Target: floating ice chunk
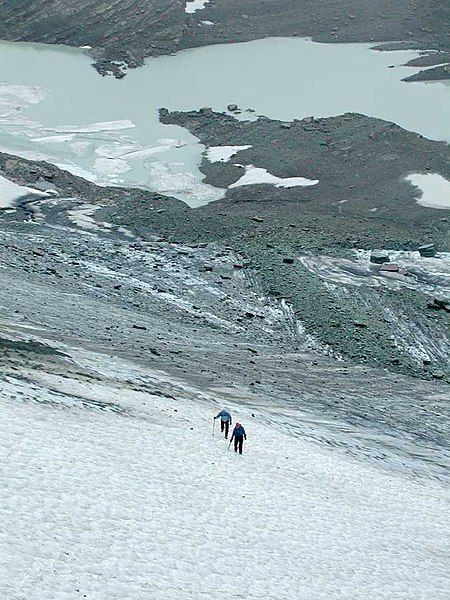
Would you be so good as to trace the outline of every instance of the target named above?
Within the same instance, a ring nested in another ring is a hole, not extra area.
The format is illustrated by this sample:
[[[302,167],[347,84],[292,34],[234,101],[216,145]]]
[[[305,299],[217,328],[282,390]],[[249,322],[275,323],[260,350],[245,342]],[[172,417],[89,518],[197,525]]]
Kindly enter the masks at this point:
[[[271,184],[277,187],[283,187],[287,188],[299,186],[310,186],[315,185],[320,181],[316,180],[312,180],[301,177],[280,178],[271,174],[265,169],[256,167],[252,165],[245,166],[245,174],[237,181],[229,186],[231,188],[249,185],[262,184]]]
[[[48,197],[49,194],[29,187],[21,186],[11,181],[0,175],[0,208],[5,208],[12,207],[18,199],[29,195],[33,195],[37,197]]]
[[[242,146],[212,146],[206,150],[206,155],[208,159],[211,163],[222,162],[226,162],[230,160],[230,158],[240,151],[252,148],[252,145],[244,145]]]
[[[417,200],[417,204],[427,207],[438,209],[450,209],[450,182],[439,174],[428,173],[426,174],[412,174],[406,177],[405,179],[421,190],[422,194]]]
[[[185,11],[190,14],[192,14],[196,12],[205,8],[205,5],[210,1],[208,0],[190,0],[186,2]]]
[[[119,158],[142,148],[139,144],[125,144],[118,142],[114,143],[99,145],[95,150],[95,154],[102,157],[107,158]]]
[[[173,148],[181,147],[186,145],[186,143],[180,140],[172,139],[160,139],[162,140],[157,140],[160,145],[147,148],[142,147],[141,145],[136,143],[132,144],[126,144],[119,142],[114,142],[110,144],[104,144],[95,149],[95,153],[100,156],[107,158],[120,158],[126,160],[130,160],[148,157],[167,151]]]
[[[75,140],[75,134],[66,134],[68,135],[63,135],[47,136],[32,138],[31,141],[37,143],[66,143]]]
[[[22,110],[28,108],[28,106],[38,104],[45,98],[46,94],[44,90],[37,86],[29,86],[2,82],[0,85],[0,118],[5,118],[10,117]]]
[[[160,153],[165,152],[171,149],[171,146],[167,145],[163,146],[158,146],[150,148],[145,148],[138,150],[133,151],[122,155],[122,158],[127,159],[131,159],[143,158],[155,155]]]
[[[185,147],[187,144],[187,142],[183,140],[170,138],[162,138],[157,140],[158,143],[162,145],[178,148]]]
[[[94,170],[98,173],[104,175],[115,175],[124,173],[128,172],[131,168],[126,161],[119,159],[99,158],[94,161]]]
[[[137,127],[130,119],[123,119],[121,120],[95,123],[83,126],[62,126],[49,129],[47,130],[49,131],[65,133],[94,133],[108,131],[115,131],[133,128]]]
[[[0,85],[0,97],[3,98],[17,101],[21,104],[38,104],[46,97],[46,93],[44,89],[38,86],[31,86],[2,82]]]
[[[200,25],[214,26],[214,22],[207,20],[202,20],[204,21],[200,21]]]

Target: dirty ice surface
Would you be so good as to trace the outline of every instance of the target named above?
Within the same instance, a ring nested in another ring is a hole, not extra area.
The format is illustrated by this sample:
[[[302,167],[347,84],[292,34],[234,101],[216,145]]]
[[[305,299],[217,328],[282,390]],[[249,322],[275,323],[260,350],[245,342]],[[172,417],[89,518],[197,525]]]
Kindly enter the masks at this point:
[[[417,200],[417,204],[427,207],[439,209],[450,209],[450,181],[438,174],[429,173],[425,174],[413,174],[405,178],[421,190],[421,195]]]
[[[221,435],[212,436],[212,418],[220,407],[219,398],[200,393],[194,402],[195,389],[179,387],[173,397],[156,395],[145,389],[145,381],[155,382],[162,374],[93,352],[82,364],[73,354],[70,361],[81,370],[88,364],[95,379],[64,377],[31,370],[24,376],[3,376],[0,408],[2,468],[0,472],[0,516],[2,524],[0,543],[0,597],[10,600],[76,600],[84,596],[93,600],[183,600],[243,598],[250,600],[336,599],[345,600],[445,600],[448,596],[450,567],[448,550],[449,490],[439,482],[383,472],[378,467],[293,437],[268,422],[262,414],[251,417],[249,409],[228,405],[248,433],[243,456],[235,455]]]
[[[203,183],[204,176],[199,170],[204,147],[184,128],[159,123],[158,110],[163,107],[173,110],[193,110],[207,105],[222,112],[230,102],[255,109],[257,113],[286,121],[313,115],[317,117],[335,115],[353,111],[386,119],[433,139],[448,139],[449,93],[448,82],[406,84],[400,80],[415,70],[401,65],[418,54],[414,51],[382,52],[371,50],[367,44],[319,44],[303,39],[272,38],[247,43],[212,46],[184,51],[175,55],[148,59],[143,68],[130,70],[124,80],[100,76],[91,66],[91,59],[80,49],[22,43],[0,42],[0,150],[32,159],[46,160],[101,185],[133,185],[156,191],[170,190],[171,194],[195,206],[220,198],[226,193]]]
[[[276,187],[283,187],[287,188],[299,186],[309,186],[316,185],[320,181],[300,177],[280,178],[269,173],[266,169],[249,165],[245,167],[245,174],[237,181],[229,186],[231,188],[250,185],[266,184],[273,185]]]
[[[380,271],[379,266],[370,262],[370,251],[364,250],[355,250],[355,260],[339,258],[323,255],[306,255],[299,257],[299,261],[307,268],[323,279],[332,283],[358,287],[384,287],[394,290],[405,288],[418,291],[431,296],[438,294],[444,297],[450,296],[450,253],[442,252],[431,258],[420,257],[419,252],[409,251],[385,250],[389,253],[390,262],[397,264],[403,273]]]
[[[355,254],[355,260],[351,260],[321,255],[322,256],[305,255],[298,258],[301,265],[321,278],[334,296],[344,302],[351,296],[354,300],[358,298],[362,306],[370,307],[378,313],[380,318],[390,323],[394,332],[391,338],[392,344],[410,355],[419,367],[426,361],[437,358],[447,365],[450,354],[450,343],[446,327],[439,329],[431,328],[426,308],[427,298],[423,300],[424,310],[411,317],[411,310],[409,306],[391,300],[389,296],[375,296],[369,293],[369,288],[384,288],[394,291],[406,289],[427,295],[430,301],[435,297],[442,298],[450,298],[450,253],[439,253],[433,258],[420,257],[419,252],[397,251],[389,250],[390,261],[397,264],[402,272],[389,272],[381,271],[378,265],[370,264],[370,251],[358,250]]]
[[[185,11],[188,13],[192,14],[196,12],[205,8],[205,5],[210,1],[208,0],[189,0],[186,2]]]
[[[19,185],[7,179],[0,175],[0,208],[6,208],[13,207],[17,201],[23,198],[31,198],[29,197],[40,198],[47,197],[48,194],[39,190]]]

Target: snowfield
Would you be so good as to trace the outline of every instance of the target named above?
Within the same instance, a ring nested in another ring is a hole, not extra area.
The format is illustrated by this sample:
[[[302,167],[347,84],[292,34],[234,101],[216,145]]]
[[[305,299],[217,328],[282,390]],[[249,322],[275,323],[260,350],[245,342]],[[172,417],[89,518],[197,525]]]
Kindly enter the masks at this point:
[[[439,600],[449,597],[449,493],[439,482],[380,471],[378,467],[284,433],[265,419],[263,412],[255,413],[226,404],[247,429],[248,439],[242,457],[234,454],[217,432],[212,437],[212,418],[220,407],[219,398],[204,393],[178,385],[177,393],[157,395],[142,391],[142,381],[165,377],[163,373],[145,371],[124,361],[109,363],[101,354],[92,354],[88,361],[97,374],[94,382],[31,371],[20,379],[3,375],[0,384],[0,450],[3,458],[0,473],[0,596],[2,600],[168,600],[244,598],[248,600]]]

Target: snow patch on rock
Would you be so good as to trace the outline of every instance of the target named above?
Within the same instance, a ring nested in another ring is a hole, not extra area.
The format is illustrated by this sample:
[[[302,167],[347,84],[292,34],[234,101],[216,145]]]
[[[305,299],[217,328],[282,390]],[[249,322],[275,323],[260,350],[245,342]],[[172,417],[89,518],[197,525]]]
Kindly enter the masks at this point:
[[[192,173],[180,173],[178,164],[174,163],[150,162],[146,166],[150,174],[151,188],[156,192],[169,195],[174,194],[182,194],[185,198],[186,203],[193,207],[200,206],[225,197],[225,189],[217,188],[199,181]]]
[[[32,188],[19,185],[11,181],[0,175],[0,208],[9,208],[14,206],[14,205],[20,198],[32,195],[37,198],[47,197],[51,194]]]
[[[249,165],[244,167],[245,169],[245,174],[237,181],[229,186],[231,188],[250,185],[270,184],[279,187],[289,188],[299,186],[312,186],[318,184],[320,180],[312,180],[302,177],[280,178],[269,173],[266,169]]]
[[[188,0],[186,3],[185,10],[187,13],[192,14],[200,10],[204,9],[206,5],[210,0]]]
[[[450,209],[450,182],[445,178],[438,174],[430,173],[425,174],[412,174],[406,177],[406,180],[421,190],[421,195],[417,200],[417,204],[426,207],[438,209]]]
[[[228,162],[232,156],[236,154],[240,151],[252,148],[252,145],[244,145],[240,146],[215,146],[209,147],[206,151],[206,155],[208,159],[211,163],[224,162]]]

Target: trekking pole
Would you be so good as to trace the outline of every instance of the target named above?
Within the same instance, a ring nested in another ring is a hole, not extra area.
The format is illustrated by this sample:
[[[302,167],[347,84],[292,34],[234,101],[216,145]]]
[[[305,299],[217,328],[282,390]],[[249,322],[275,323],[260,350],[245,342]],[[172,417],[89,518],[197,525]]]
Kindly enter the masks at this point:
[[[213,419],[213,425],[212,436],[214,436],[215,424],[215,419]]]
[[[229,441],[231,442],[229,442],[227,450],[229,450],[232,442],[232,440]]]

